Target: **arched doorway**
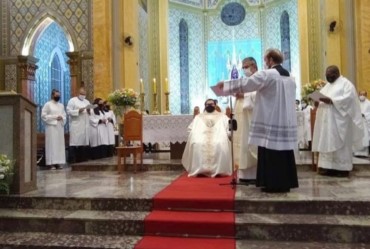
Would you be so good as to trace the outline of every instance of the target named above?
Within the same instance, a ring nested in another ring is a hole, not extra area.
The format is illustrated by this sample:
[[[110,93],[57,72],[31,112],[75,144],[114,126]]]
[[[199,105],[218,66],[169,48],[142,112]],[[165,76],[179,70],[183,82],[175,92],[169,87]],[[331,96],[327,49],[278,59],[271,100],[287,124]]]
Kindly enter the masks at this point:
[[[73,51],[73,44],[67,32],[54,20],[49,17],[39,24],[28,41],[26,40],[24,49],[21,53],[27,53],[31,54],[39,60],[37,64],[38,68],[36,72],[36,82],[34,92],[34,99],[38,106],[37,127],[38,132],[44,132],[44,126],[40,117],[42,106],[49,100],[52,89],[58,89],[61,93],[61,103],[66,105],[70,98],[71,86],[70,71],[68,63],[67,65],[68,58],[65,52]],[[68,131],[68,125],[66,125],[66,131]],[[24,52],[26,48],[28,51]]]

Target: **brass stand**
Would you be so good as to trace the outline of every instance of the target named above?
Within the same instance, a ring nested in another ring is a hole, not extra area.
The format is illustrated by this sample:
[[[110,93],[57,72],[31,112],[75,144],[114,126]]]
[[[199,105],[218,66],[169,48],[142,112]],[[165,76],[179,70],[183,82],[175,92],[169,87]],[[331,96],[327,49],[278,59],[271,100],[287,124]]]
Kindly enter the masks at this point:
[[[158,115],[160,114],[158,110],[157,101],[157,93],[153,93],[153,98],[154,108],[152,114],[153,115]]]
[[[164,114],[166,115],[170,115],[171,113],[169,109],[169,96],[170,92],[165,92],[165,96],[166,100],[165,105],[165,110]]]
[[[144,101],[145,97],[145,93],[141,92],[143,93],[140,93],[140,98],[141,104],[140,102],[141,106],[141,112],[143,113],[147,112],[145,110],[145,102]]]

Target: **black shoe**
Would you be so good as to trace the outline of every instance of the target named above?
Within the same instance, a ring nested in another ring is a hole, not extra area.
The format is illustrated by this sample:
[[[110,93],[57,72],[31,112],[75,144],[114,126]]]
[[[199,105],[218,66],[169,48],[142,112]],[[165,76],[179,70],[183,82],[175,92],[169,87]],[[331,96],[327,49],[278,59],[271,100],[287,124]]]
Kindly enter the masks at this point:
[[[55,164],[55,168],[58,169],[63,169],[63,166],[57,164],[56,166]]]
[[[339,177],[349,177],[349,171],[336,171],[334,176]]]
[[[256,179],[247,179],[239,178],[239,183],[247,185],[255,185],[256,183]]]

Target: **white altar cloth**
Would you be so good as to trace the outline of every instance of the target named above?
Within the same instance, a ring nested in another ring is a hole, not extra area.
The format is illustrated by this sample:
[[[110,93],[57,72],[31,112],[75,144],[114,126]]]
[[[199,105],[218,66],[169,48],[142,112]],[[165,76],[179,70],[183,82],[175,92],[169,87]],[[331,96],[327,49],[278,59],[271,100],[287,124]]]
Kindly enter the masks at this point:
[[[182,143],[187,141],[188,135],[188,127],[193,119],[193,115],[148,115],[143,117],[143,143],[175,143],[177,142]]]
[[[179,142],[180,143],[186,142],[188,138],[188,134],[187,129],[193,119],[193,115],[148,115],[143,117],[143,143],[162,143],[166,144]],[[308,142],[305,138],[305,133],[309,129],[305,120],[304,112],[300,111],[297,111],[297,129],[298,149],[307,148]]]

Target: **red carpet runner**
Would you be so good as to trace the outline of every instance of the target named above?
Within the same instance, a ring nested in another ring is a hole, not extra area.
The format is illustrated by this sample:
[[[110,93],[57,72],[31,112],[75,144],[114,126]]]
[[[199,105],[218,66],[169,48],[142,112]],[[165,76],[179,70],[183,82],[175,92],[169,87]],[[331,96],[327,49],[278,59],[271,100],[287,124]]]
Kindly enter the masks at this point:
[[[235,191],[228,185],[219,185],[231,182],[231,177],[208,178],[204,177],[190,178],[183,174],[163,190],[154,197],[154,209],[145,219],[145,235],[141,241],[135,246],[135,249],[235,249],[235,216],[233,212]]]

